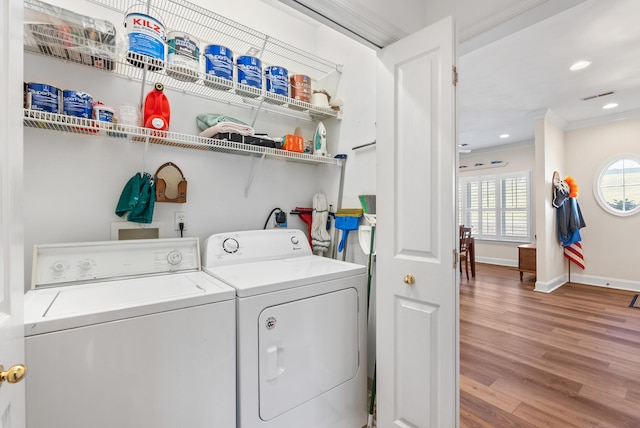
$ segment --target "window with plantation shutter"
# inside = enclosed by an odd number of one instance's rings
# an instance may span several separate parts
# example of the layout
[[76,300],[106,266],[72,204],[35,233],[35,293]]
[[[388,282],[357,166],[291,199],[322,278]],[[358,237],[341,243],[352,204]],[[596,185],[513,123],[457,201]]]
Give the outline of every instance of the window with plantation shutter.
[[522,242],[531,242],[530,176],[529,172],[498,174],[459,178],[459,223],[472,228],[472,235],[477,239]]

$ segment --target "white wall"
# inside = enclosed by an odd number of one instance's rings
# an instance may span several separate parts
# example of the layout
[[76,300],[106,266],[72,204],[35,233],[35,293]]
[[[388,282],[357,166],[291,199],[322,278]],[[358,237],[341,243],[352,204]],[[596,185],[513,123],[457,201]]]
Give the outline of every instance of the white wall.
[[559,242],[557,232],[557,211],[552,204],[552,179],[554,171],[558,171],[560,176],[564,178],[565,160],[565,152],[564,133],[561,128],[553,123],[554,116],[549,110],[543,119],[536,121],[535,143],[536,155],[536,177],[534,181],[537,196],[535,200],[536,214],[537,246],[537,270],[536,291],[548,292],[562,285],[567,281],[566,270],[562,247]]
[[[459,177],[468,177],[489,174],[497,174],[528,171],[532,173],[532,194],[531,201],[535,201],[534,171],[535,161],[535,150],[533,141],[528,142],[516,143],[498,148],[488,149],[460,155],[460,162]],[[476,260],[485,263],[512,266],[517,266],[518,254],[517,246],[526,242],[519,243],[476,240]],[[474,167],[477,164],[490,165],[493,160],[505,162],[504,166],[493,168]],[[532,220],[533,227],[532,236],[536,235],[535,228],[535,216]],[[531,212],[533,217],[535,212],[532,208]]]
[[[356,146],[374,141],[376,137],[375,123],[376,107],[376,53],[326,27],[321,27],[318,32],[319,46],[319,56],[335,58],[334,61],[344,65],[336,96],[344,101],[344,118],[340,124],[335,121],[328,126],[328,143],[331,153],[340,153],[348,155],[344,170],[344,185],[342,203],[342,208],[362,208],[358,196],[364,194],[376,194],[376,151],[374,146],[356,150],[351,149]],[[376,317],[375,306],[376,275],[375,270],[375,257],[372,257],[371,270],[371,290],[369,314],[368,345],[368,376],[373,377],[375,362],[376,337],[375,322]],[[359,242],[357,231],[352,231],[349,236],[345,259],[364,265],[368,265],[368,258],[362,250]],[[331,135],[337,135],[337,150],[335,141],[331,141]],[[339,235],[335,234],[335,240],[339,239]],[[367,223],[361,220],[361,224]]]
[[640,276],[637,266],[637,239],[640,235],[640,214],[627,217],[618,217],[604,211],[596,201],[593,189],[594,180],[598,171],[609,158],[619,154],[628,153],[640,156],[640,118],[615,122],[607,125],[586,128],[566,132],[566,175],[571,175],[579,186],[578,201],[587,226],[581,230],[583,250],[586,267],[584,271],[575,265],[571,265],[571,280],[575,282],[635,290],[640,292]]
[[[179,236],[172,228],[175,210],[185,211],[188,219],[186,236],[198,236],[202,241],[213,232],[261,228],[272,208],[279,207],[288,212],[297,206],[311,207],[314,193],[324,191],[330,204],[336,207],[340,174],[339,166],[313,165],[266,159],[259,170],[247,197],[243,193],[256,158],[248,156],[232,155],[149,144],[146,154],[144,143],[25,129],[25,289],[29,287],[33,245],[38,243],[109,240],[111,222],[122,220],[113,213],[124,184],[131,176],[142,169],[152,173],[163,163],[171,160],[181,168],[188,182],[187,204],[156,203],[154,220],[165,223],[168,237]],[[335,62],[344,64],[344,71],[335,96],[344,99],[344,120],[327,120],[329,151],[333,154],[346,152],[349,156],[346,166],[345,207],[359,207],[358,193],[376,193],[371,181],[360,182],[354,164],[362,164],[362,158],[372,165],[371,156],[354,156],[350,147],[374,139],[375,92],[371,85],[375,80],[373,51],[296,13],[255,0],[228,2],[211,0],[201,5],[236,20]],[[87,91],[107,105],[136,104],[140,98],[141,89],[139,83],[103,72],[85,69],[25,53],[25,81],[46,82],[61,88]],[[171,131],[196,134],[195,116],[199,113],[225,113],[251,122],[253,111],[167,90],[172,109]],[[282,135],[300,126],[308,139],[313,135],[316,123],[261,112],[254,128],[272,135]],[[118,27],[122,18],[112,12],[70,0],[57,0],[61,6],[109,19]],[[352,235],[347,260],[366,264],[366,259],[357,245],[357,237]],[[306,230],[306,225],[295,216],[289,216],[289,227]]]
[[[472,168],[477,163],[486,164],[494,159],[508,162],[508,166],[487,170],[460,170],[459,177],[533,169],[534,215],[534,233],[537,237],[538,267],[536,291],[551,291],[569,280],[580,283],[640,291],[640,280],[634,262],[636,230],[640,230],[640,214],[629,217],[618,217],[604,211],[596,201],[593,188],[596,175],[605,162],[615,155],[629,153],[640,157],[640,146],[637,139],[640,134],[640,119],[625,119],[608,124],[563,131],[565,124],[560,124],[552,112],[546,112],[543,118],[536,122],[536,145],[510,145],[460,156],[460,164]],[[556,209],[551,205],[552,191],[552,176],[554,171],[558,171],[561,178],[571,175],[580,187],[578,200],[587,226],[581,230],[586,267],[584,271],[572,264],[570,270],[557,236]],[[517,245],[478,241],[476,257],[479,261],[504,265],[517,265]]]

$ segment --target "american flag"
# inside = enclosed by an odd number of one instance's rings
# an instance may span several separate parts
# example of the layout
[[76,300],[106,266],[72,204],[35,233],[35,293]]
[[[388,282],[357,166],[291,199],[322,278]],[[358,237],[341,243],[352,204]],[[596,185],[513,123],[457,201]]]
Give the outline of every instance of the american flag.
[[564,256],[572,262],[584,270],[585,268],[584,259],[583,255],[581,242],[576,242],[564,247]]

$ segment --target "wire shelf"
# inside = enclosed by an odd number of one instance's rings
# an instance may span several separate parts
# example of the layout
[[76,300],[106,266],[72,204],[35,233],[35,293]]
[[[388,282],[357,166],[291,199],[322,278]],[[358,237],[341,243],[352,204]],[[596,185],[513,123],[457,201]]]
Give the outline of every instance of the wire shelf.
[[261,155],[267,158],[314,164],[326,164],[342,166],[342,160],[330,157],[316,156],[310,154],[293,152],[273,148],[197,136],[166,131],[161,131],[133,126],[100,121],[28,109],[24,109],[23,124],[27,127],[37,128],[56,131],[128,140],[162,145],[232,154],[255,155]]
[[[173,68],[167,73],[168,62],[131,52],[118,56],[113,26],[103,33],[91,28],[39,23],[25,23],[25,51],[30,52],[89,67],[96,68],[137,81],[161,81],[167,88],[241,107],[265,110],[281,115],[307,120],[342,119],[342,111],[322,107],[246,85],[207,74],[200,70]],[[258,51],[253,55],[262,57],[263,66],[278,65],[287,68],[290,74],[297,73],[305,74],[316,80],[341,70],[341,66],[323,59],[183,0],[159,0],[151,5],[153,12],[163,16],[166,29],[176,29],[191,34],[204,43],[222,44],[238,54]],[[139,0],[88,0],[94,3],[121,12],[124,20],[125,14],[143,6]],[[46,4],[36,0],[24,0],[25,8],[42,13],[51,13]],[[234,76],[238,74],[234,63]]]
[[[244,55],[256,49],[261,53],[261,60],[268,65],[280,65],[292,72],[305,74],[316,80],[336,71],[341,72],[342,66],[322,58],[279,40],[185,0],[149,0],[149,13],[154,14],[163,23],[167,31],[175,30],[187,33],[194,36],[204,44],[213,43],[225,46],[233,51],[235,55]],[[139,12],[146,12],[146,1],[136,0],[89,0],[89,1],[123,13],[123,20],[126,13]]]

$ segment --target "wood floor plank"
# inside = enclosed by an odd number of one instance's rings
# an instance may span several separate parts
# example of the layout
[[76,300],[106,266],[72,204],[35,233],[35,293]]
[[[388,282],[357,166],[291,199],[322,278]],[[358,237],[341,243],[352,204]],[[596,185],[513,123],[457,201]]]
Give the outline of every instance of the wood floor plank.
[[631,402],[638,404],[640,404],[640,391],[629,391],[626,396],[625,399]]
[[460,331],[461,427],[640,427],[640,310],[627,307],[635,293],[627,291],[569,283],[549,294],[534,292],[534,278],[525,275],[524,281],[520,281],[517,269],[482,264],[478,264],[476,278],[460,280]]
[[618,339],[613,336],[603,335],[586,334],[583,332],[571,331],[559,328],[553,332],[563,333],[568,336],[574,337],[579,339],[578,346],[612,356],[618,356],[630,361],[640,362],[640,353],[638,353],[638,345],[633,343],[629,343]]
[[497,408],[508,413],[512,413],[521,403],[521,401],[510,396],[503,394],[497,390],[484,385],[465,376],[461,376],[460,381],[460,390],[485,402],[488,403]]
[[585,427],[619,428],[625,426],[635,426],[629,425],[630,421],[625,419],[625,415],[611,412],[611,419],[608,411],[603,412],[601,407],[597,407],[597,403],[587,399],[577,399],[577,394],[569,395],[550,390],[530,379],[519,381],[513,379],[501,378],[491,386],[505,394],[511,395],[520,400],[539,410],[556,416],[560,425],[565,423]]
[[514,412],[513,414],[523,420],[527,421],[536,427],[557,428],[585,428],[582,426],[576,425],[566,420],[560,420],[556,415],[534,407],[523,402]]
[[[599,386],[615,396],[624,397],[633,381],[619,374],[608,369],[605,364],[599,362],[593,367],[573,363],[578,358],[550,359],[546,354],[541,357],[534,357],[527,355],[513,353],[508,355],[501,351],[497,354],[492,352],[496,346],[486,342],[473,345],[490,353],[495,361],[504,361],[508,358],[509,364],[497,365],[493,362],[489,364],[483,362],[483,358],[477,358],[480,354],[476,348],[470,349],[474,357],[470,362],[465,358],[460,361],[465,363],[465,367],[471,366],[476,367],[482,366],[483,370],[477,368],[475,373],[480,372],[483,376],[492,375],[484,380],[484,384],[491,379],[496,379],[507,372],[510,367],[514,365],[513,361],[517,360],[519,364],[523,365],[528,369],[517,373],[521,376],[527,375],[532,378],[539,376],[539,381],[544,378],[547,386],[562,385],[562,389],[569,393],[577,393],[583,385]],[[470,373],[471,376],[478,376]]]
[[471,360],[476,365],[481,367],[488,372],[492,372],[496,374],[497,380],[505,378],[513,379],[524,382],[534,382],[552,390],[556,390],[563,394],[576,394],[580,391],[582,384],[548,370],[544,367],[540,368],[533,364],[529,364],[525,358],[503,358],[501,353],[494,352],[483,344],[476,344],[467,348],[470,352],[472,356],[466,356],[464,361]]
[[482,400],[461,390],[460,398],[461,404],[467,413],[473,416],[465,418],[461,415],[461,427],[479,427],[502,428],[533,428],[535,426],[508,412],[503,411],[498,408],[488,405]]
[[499,350],[512,356],[522,355],[523,356],[530,355],[542,357],[549,348],[541,346],[537,342],[525,337],[517,336],[504,331],[499,328],[490,328],[482,326],[471,326],[465,325],[464,334],[461,333],[460,340],[469,343],[476,343],[480,337],[483,343],[491,347],[491,349]]
[[[609,393],[598,388],[585,385],[578,394],[581,396],[596,402],[607,402],[608,407],[620,413],[627,414],[631,417],[636,418],[640,413],[640,404],[628,400],[624,397],[614,400],[610,400]],[[636,420],[638,424],[640,424],[640,420]]]

